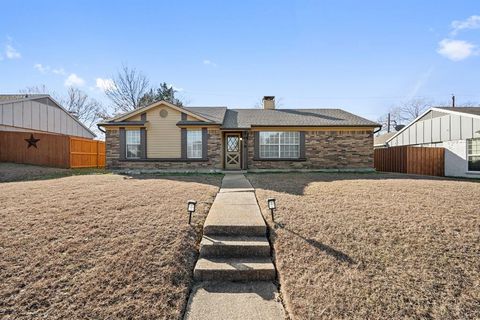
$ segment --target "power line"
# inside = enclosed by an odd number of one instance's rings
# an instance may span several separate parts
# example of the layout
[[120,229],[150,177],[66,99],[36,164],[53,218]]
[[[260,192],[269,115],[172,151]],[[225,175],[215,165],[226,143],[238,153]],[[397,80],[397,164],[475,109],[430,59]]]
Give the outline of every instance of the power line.
[[[288,99],[311,100],[315,99],[320,100],[396,100],[400,99],[403,100],[407,98],[404,96],[302,96],[289,96]],[[184,93],[203,95],[218,96],[223,97],[221,96],[229,97],[227,96],[236,97],[260,98],[259,96],[250,94],[226,93],[206,92],[185,90]],[[411,97],[413,98],[424,98],[422,99],[435,98],[446,99],[451,95],[438,94],[430,95],[419,95]],[[479,97],[480,99],[480,94],[456,94],[455,97]]]

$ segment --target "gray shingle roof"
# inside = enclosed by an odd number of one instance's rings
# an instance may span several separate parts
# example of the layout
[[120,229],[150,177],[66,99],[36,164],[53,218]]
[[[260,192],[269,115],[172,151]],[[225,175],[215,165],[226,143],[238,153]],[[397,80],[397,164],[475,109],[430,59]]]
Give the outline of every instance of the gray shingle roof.
[[208,119],[215,123],[222,124],[227,110],[227,107],[182,107],[186,110],[203,117]]
[[379,126],[379,124],[355,115],[340,109],[277,109],[273,110],[257,109],[228,109],[223,124],[223,128],[227,129],[242,128],[249,128],[253,126],[375,126]]
[[459,112],[463,113],[476,115],[480,115],[480,107],[435,107],[438,109],[442,109],[448,111],[452,111]]
[[396,135],[397,132],[391,132],[383,134],[376,136],[374,136],[374,146],[382,146],[386,144],[387,140],[388,140],[395,135]]
[[[180,107],[186,110],[211,121],[211,124],[221,124],[223,129],[247,129],[256,126],[295,126],[299,127],[330,126],[334,127],[351,126],[379,127],[379,124],[340,109],[276,109],[272,110],[258,109],[231,109],[220,107]],[[129,114],[127,113],[108,120],[113,122],[120,117],[124,117]],[[178,124],[195,124],[190,121],[184,122],[182,121]],[[152,105],[141,108],[146,109],[152,106]]]

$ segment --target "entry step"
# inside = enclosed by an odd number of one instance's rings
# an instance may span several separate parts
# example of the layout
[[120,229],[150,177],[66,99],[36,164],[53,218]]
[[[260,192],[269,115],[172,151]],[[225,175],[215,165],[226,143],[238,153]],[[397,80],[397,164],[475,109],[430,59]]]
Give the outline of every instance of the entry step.
[[270,257],[270,246],[266,237],[230,236],[212,236],[204,235],[200,244],[200,256],[203,257]]
[[270,258],[259,257],[257,258],[201,258],[198,260],[194,270],[194,279],[197,281],[247,281],[264,280],[269,281],[275,279],[275,268]]

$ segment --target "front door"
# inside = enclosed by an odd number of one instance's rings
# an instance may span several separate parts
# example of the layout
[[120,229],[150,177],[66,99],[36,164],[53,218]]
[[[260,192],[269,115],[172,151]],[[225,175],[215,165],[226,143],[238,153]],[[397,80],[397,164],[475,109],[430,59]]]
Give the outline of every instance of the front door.
[[241,145],[240,134],[233,134],[227,133],[225,136],[225,169],[241,169]]

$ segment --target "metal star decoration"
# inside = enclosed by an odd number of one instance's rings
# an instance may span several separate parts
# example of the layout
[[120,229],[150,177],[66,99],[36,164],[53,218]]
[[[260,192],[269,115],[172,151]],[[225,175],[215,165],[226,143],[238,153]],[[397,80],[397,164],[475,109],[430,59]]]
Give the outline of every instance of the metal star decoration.
[[31,147],[32,146],[36,148],[37,148],[37,147],[36,143],[41,140],[39,139],[35,139],[33,135],[34,134],[31,134],[29,139],[24,139],[28,144],[27,149]]

